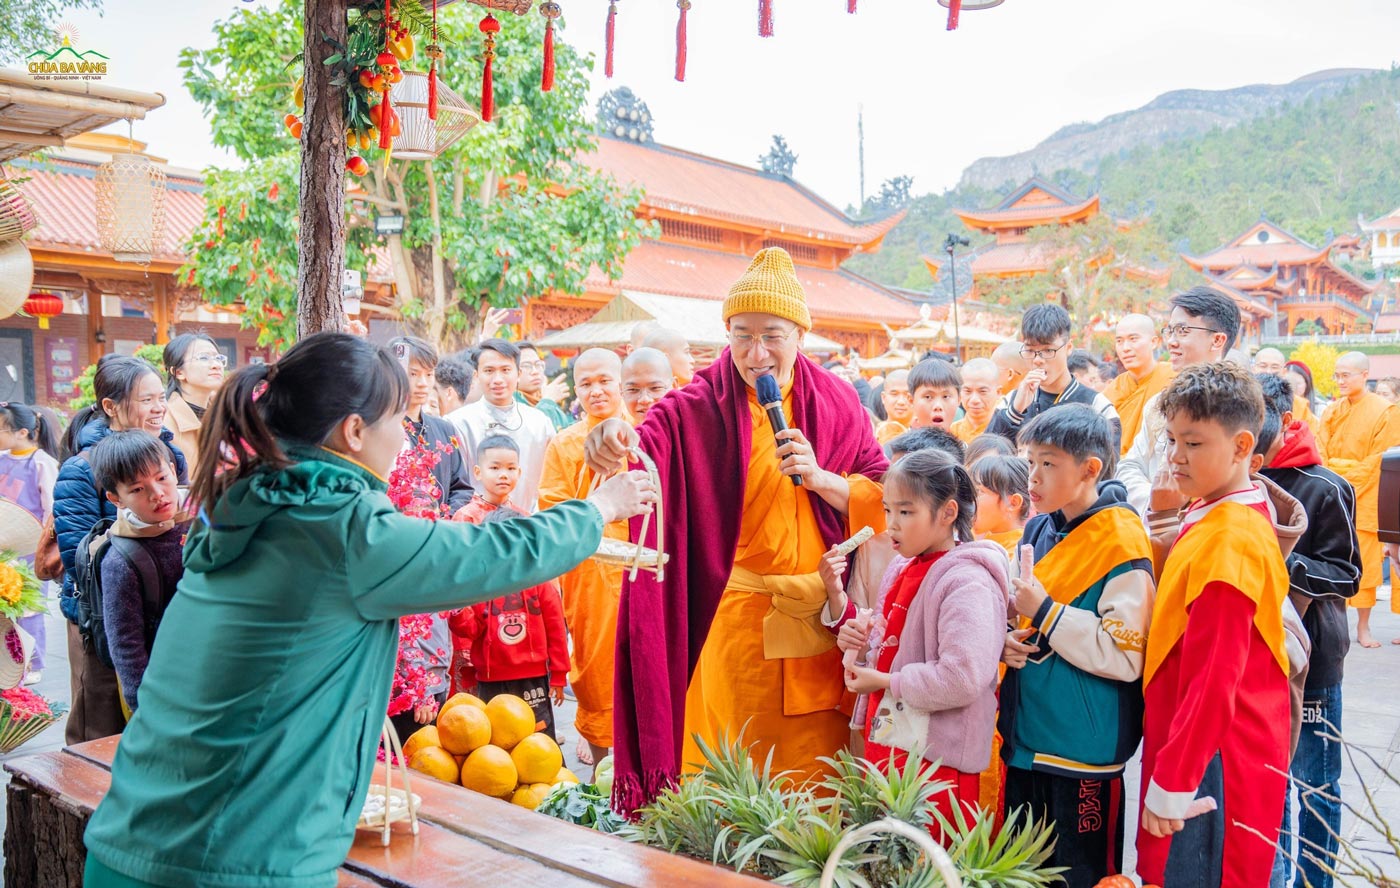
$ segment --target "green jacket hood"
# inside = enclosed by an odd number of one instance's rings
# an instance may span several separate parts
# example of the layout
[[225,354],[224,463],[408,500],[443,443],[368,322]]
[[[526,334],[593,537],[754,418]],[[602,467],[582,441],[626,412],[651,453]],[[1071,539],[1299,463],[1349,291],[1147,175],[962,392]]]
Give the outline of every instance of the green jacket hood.
[[240,557],[266,521],[289,509],[314,506],[318,512],[334,511],[364,496],[386,491],[388,485],[363,466],[324,448],[284,444],[284,450],[295,463],[285,468],[259,471],[234,483],[212,508],[202,507],[190,533],[184,556],[186,570],[205,572],[225,567]]

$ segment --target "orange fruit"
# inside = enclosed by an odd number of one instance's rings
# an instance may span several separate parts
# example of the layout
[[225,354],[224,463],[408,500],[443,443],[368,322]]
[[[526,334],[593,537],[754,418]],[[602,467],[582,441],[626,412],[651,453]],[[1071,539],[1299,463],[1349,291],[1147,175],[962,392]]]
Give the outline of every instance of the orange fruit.
[[486,706],[486,711],[491,727],[491,743],[505,750],[510,750],[521,741],[535,732],[536,718],[533,710],[521,697],[504,694],[494,697]]
[[442,747],[452,754],[467,754],[488,743],[492,739],[493,729],[492,724],[485,713],[469,705],[460,705],[438,717],[437,731]]
[[494,745],[485,745],[473,751],[462,766],[460,780],[462,786],[481,793],[500,798],[509,797],[517,787],[518,777],[513,761],[506,751]]
[[457,764],[450,753],[438,746],[421,748],[409,760],[408,766],[429,776],[446,782],[453,783],[458,782],[459,772]]
[[414,732],[402,746],[402,752],[405,760],[411,759],[414,754],[421,749],[428,747],[439,747],[441,744],[436,726],[428,725]]
[[561,783],[566,783],[577,784],[580,782],[578,777],[571,771],[565,767],[561,767],[553,778],[553,785],[557,785]]
[[486,707],[486,703],[470,693],[457,693],[444,702],[438,713],[438,718],[453,708],[460,705],[468,704],[484,712]]
[[515,805],[534,810],[543,802],[549,791],[547,786],[544,791],[535,789],[539,784],[531,785],[523,784],[514,791],[510,798],[510,802]]
[[555,777],[563,766],[562,753],[557,744],[548,736],[542,733],[536,733],[528,736],[519,742],[511,751],[511,756],[522,783],[544,783]]

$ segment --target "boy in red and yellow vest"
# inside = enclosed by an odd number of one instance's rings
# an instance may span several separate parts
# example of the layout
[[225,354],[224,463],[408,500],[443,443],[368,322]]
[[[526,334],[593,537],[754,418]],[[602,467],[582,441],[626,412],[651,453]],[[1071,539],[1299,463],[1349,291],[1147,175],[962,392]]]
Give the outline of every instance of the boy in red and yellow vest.
[[1162,568],[1148,641],[1144,678],[1143,808],[1137,844],[1139,876],[1148,884],[1256,888],[1269,882],[1276,836],[1281,820],[1289,756],[1290,702],[1282,607],[1290,582],[1270,518],[1266,495],[1248,479],[1250,462],[1264,413],[1260,385],[1243,369],[1225,362],[1193,366],[1183,371],[1160,397],[1159,407],[1166,420],[1168,479],[1160,479],[1153,501],[1159,505],[1173,486],[1185,503],[1179,534]]

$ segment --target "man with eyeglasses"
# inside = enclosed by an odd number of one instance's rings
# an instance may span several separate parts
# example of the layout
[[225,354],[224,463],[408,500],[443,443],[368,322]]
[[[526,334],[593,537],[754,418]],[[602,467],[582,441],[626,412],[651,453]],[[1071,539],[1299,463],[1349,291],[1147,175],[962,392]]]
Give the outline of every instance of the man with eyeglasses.
[[560,402],[567,399],[569,390],[562,373],[554,380],[546,381],[546,364],[537,347],[531,342],[521,342],[517,344],[520,352],[520,373],[515,397],[517,401],[537,408],[549,418],[558,432],[574,424],[574,418],[560,406]]
[[1121,456],[1126,456],[1142,424],[1146,403],[1169,385],[1175,374],[1170,363],[1157,360],[1156,354],[1161,342],[1154,321],[1144,314],[1128,314],[1121,319],[1115,329],[1115,352],[1126,372],[1114,378],[1103,391],[1115,408],[1122,424]]
[[1059,305],[1046,303],[1032,306],[1022,316],[1020,355],[1029,363],[1029,369],[1013,394],[998,407],[988,424],[987,432],[1001,435],[1014,442],[1023,425],[1037,415],[1060,404],[1080,403],[1089,406],[1109,421],[1115,436],[1121,436],[1119,418],[1111,403],[1103,394],[1081,384],[1071,375],[1068,365],[1072,321],[1067,311]]
[[[1253,360],[1253,370],[1256,374],[1266,373],[1286,379],[1290,368],[1283,353],[1276,348],[1266,347],[1255,353]],[[1293,403],[1293,416],[1307,424],[1316,436],[1320,433],[1321,428],[1319,419],[1313,412],[1308,399],[1296,394]]]
[[[1205,286],[1199,286],[1174,296],[1171,301],[1172,311],[1160,335],[1167,346],[1170,366],[1175,374],[1197,364],[1222,361],[1235,342],[1241,323],[1239,309],[1231,297]],[[1153,395],[1144,405],[1141,425],[1126,454],[1119,464],[1116,477],[1127,486],[1130,504],[1142,515],[1147,516],[1150,509],[1163,512],[1161,519],[1169,524],[1176,521],[1177,512],[1185,502],[1166,471],[1166,421],[1157,408],[1159,395]],[[1149,532],[1155,529],[1149,520]]]
[[669,392],[674,390],[676,381],[670,359],[657,349],[643,347],[632,352],[622,364],[622,390],[623,400],[632,419],[638,423],[642,422],[649,410]]
[[[611,473],[623,466],[635,446],[656,462],[664,500],[645,536],[646,545],[656,548],[658,523],[671,559],[661,579],[644,572],[625,582],[619,608],[614,706],[614,798],[626,812],[649,801],[679,773],[684,763],[703,760],[692,734],[714,747],[726,734],[732,742],[740,730],[760,761],[771,752],[773,772],[792,771],[797,782],[825,773],[818,757],[832,755],[849,741],[848,720],[839,710],[844,693],[843,664],[825,617],[825,588],[816,571],[825,552],[863,527],[884,530],[881,480],[888,464],[853,387],[800,354],[812,324],[804,291],[788,252],[772,247],[760,251],[727,295],[722,308],[730,347],[686,385],[658,401],[637,428],[615,419],[598,424],[586,443],[586,463],[596,472]],[[770,375],[777,381],[788,428],[775,437],[756,391],[759,378]],[[632,522],[633,539],[641,532],[642,520]]]
[[[1382,580],[1383,549],[1378,537],[1379,486],[1382,457],[1387,449],[1400,445],[1400,408],[1368,389],[1369,358],[1361,352],[1347,352],[1337,359],[1334,376],[1339,396],[1322,414],[1318,443],[1325,466],[1351,483],[1356,493],[1355,520],[1362,567],[1359,592],[1348,601],[1358,611],[1357,640],[1365,648],[1378,648],[1380,644],[1371,633],[1370,618]],[[1391,613],[1400,613],[1400,596],[1391,592]]]

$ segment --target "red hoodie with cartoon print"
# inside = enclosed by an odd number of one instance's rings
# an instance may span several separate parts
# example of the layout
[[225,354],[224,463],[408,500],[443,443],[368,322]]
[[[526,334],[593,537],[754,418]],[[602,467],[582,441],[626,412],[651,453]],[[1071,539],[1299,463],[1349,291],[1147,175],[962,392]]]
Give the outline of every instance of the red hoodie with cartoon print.
[[570,667],[565,624],[559,592],[551,582],[455,611],[448,621],[455,650],[470,650],[469,658],[453,658],[453,688],[469,689],[479,681],[496,682],[535,678],[548,674],[551,686],[564,686]]

